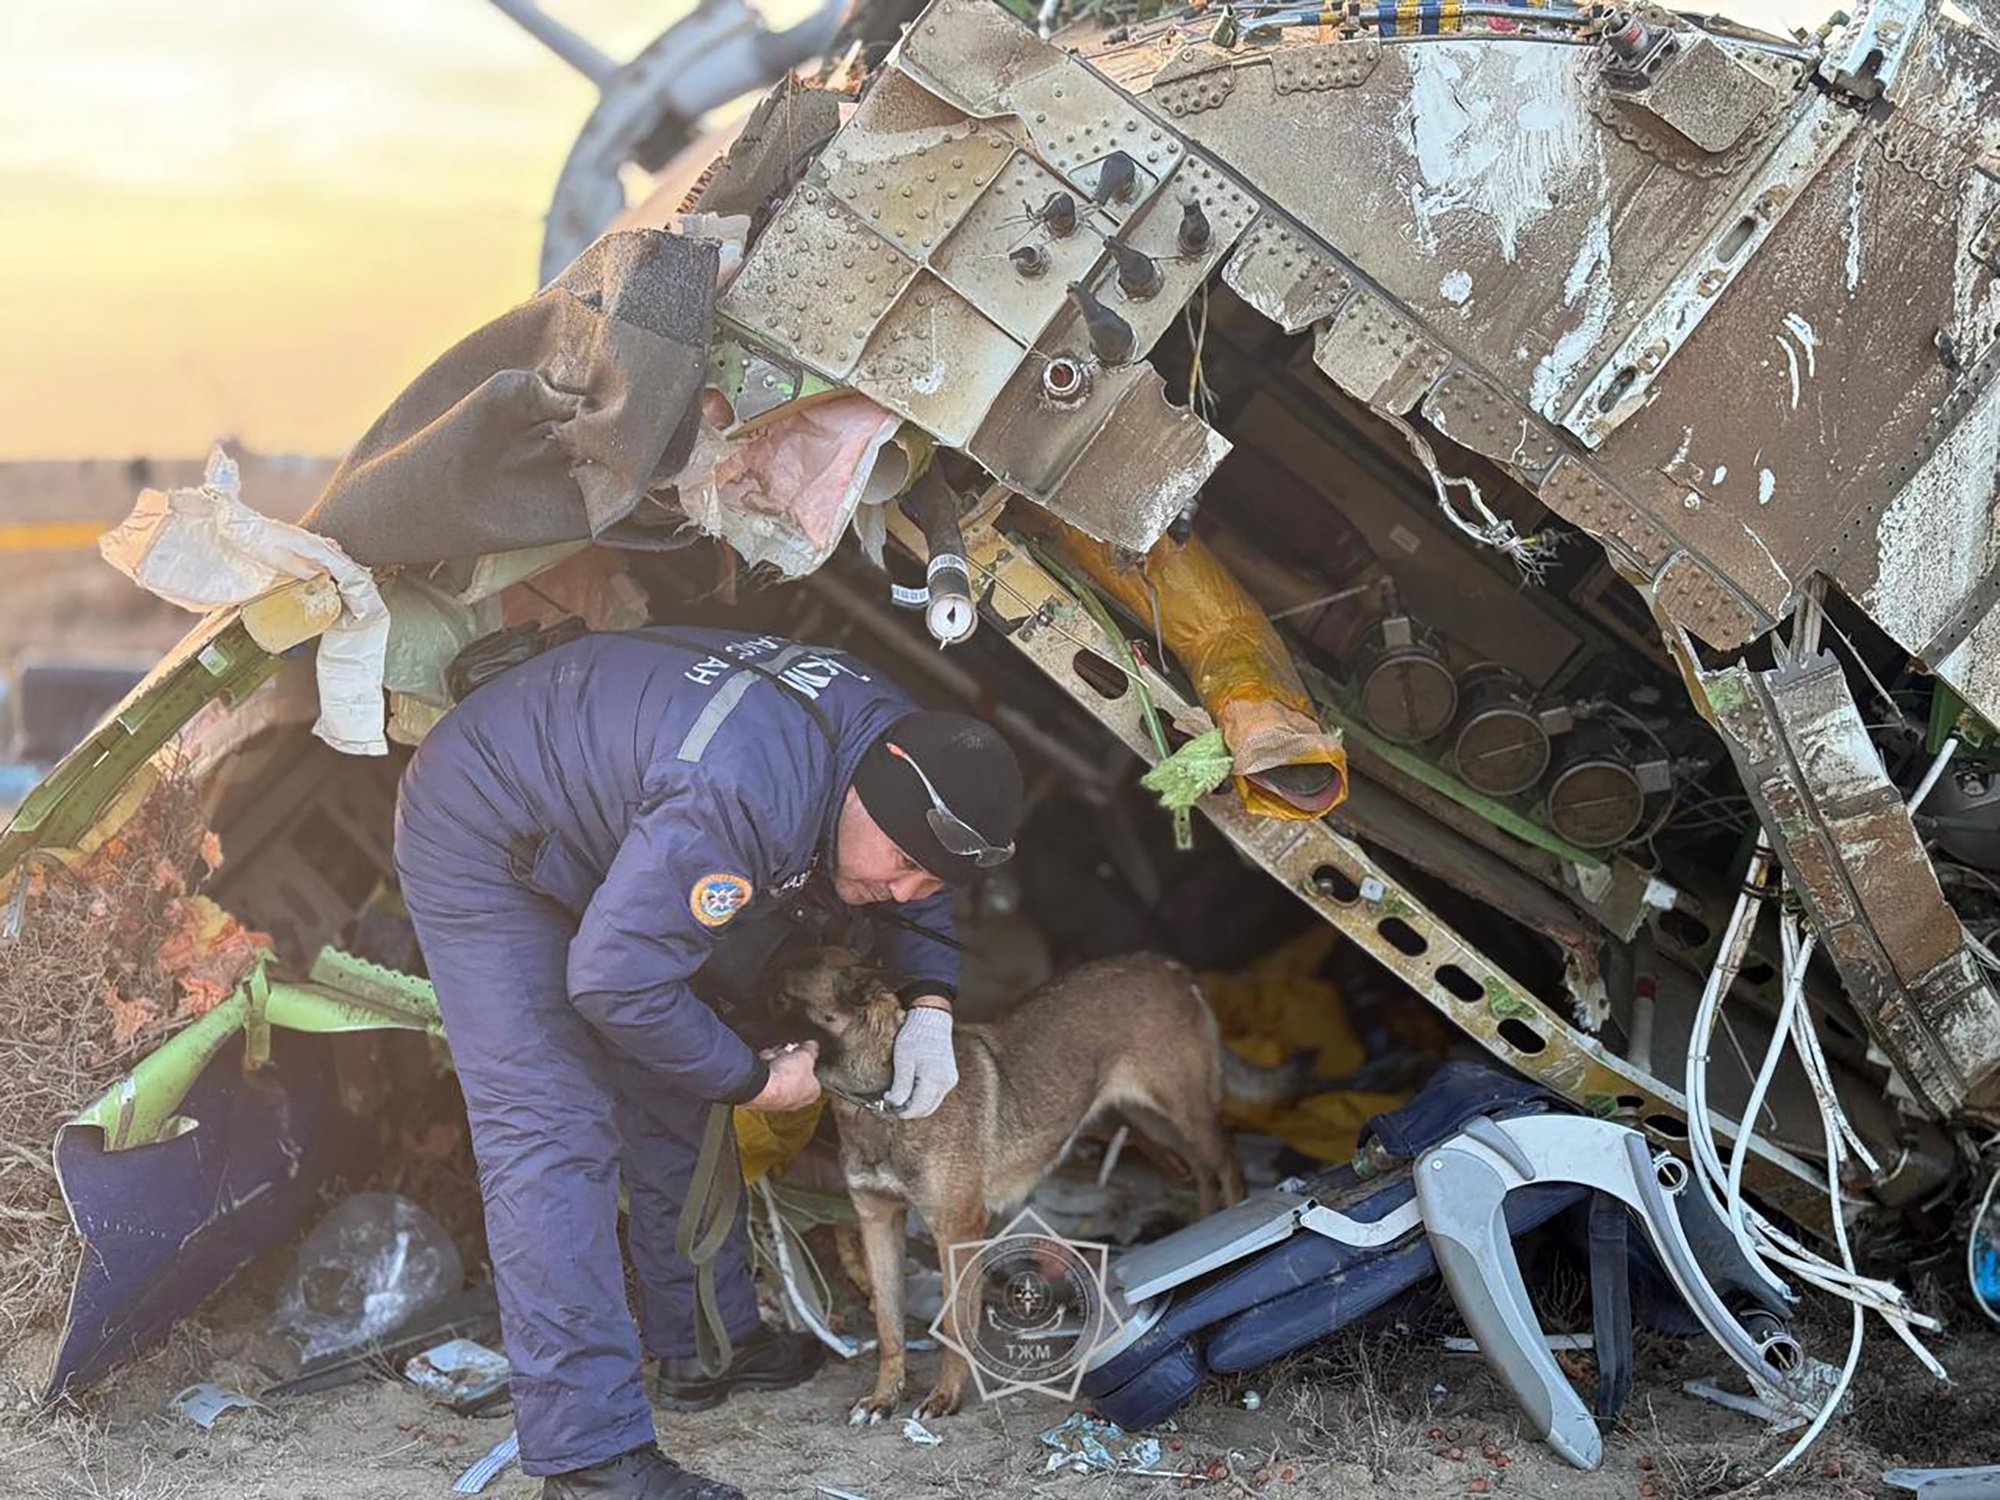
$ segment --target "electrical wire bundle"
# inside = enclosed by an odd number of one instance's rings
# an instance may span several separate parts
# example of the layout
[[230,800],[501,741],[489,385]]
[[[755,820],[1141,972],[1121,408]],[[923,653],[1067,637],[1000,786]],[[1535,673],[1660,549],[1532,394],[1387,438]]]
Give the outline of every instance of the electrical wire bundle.
[[[1880,1169],[1838,1103],[1828,1065],[1803,994],[1816,935],[1802,934],[1795,913],[1779,911],[1783,996],[1778,1020],[1743,1112],[1745,1121],[1755,1122],[1789,1041],[1814,1092],[1823,1125],[1830,1218],[1839,1261],[1827,1260],[1763,1216],[1744,1198],[1743,1177],[1755,1124],[1737,1127],[1726,1164],[1718,1148],[1707,1093],[1708,1050],[1726,995],[1741,964],[1772,873],[1772,853],[1768,838],[1761,836],[1703,993],[1690,1042],[1686,1079],[1689,1142],[1700,1188],[1730,1227],[1742,1249],[1773,1269],[1850,1303],[1852,1320],[1849,1350],[1837,1378],[1807,1429],[1765,1477],[1782,1472],[1809,1448],[1836,1413],[1857,1369],[1868,1311],[1879,1315],[1937,1379],[1947,1379],[1945,1370],[1919,1339],[1915,1330],[1936,1331],[1938,1322],[1914,1309],[1899,1286],[1858,1272],[1848,1236],[1841,1189],[1842,1165],[1852,1157],[1873,1172]],[[1933,771],[1941,771],[1949,746]]]

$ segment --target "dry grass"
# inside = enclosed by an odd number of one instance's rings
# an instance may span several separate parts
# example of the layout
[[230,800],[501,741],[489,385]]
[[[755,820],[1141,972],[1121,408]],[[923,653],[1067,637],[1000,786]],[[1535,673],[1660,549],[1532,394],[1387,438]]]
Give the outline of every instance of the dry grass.
[[[173,1016],[174,980],[158,966],[162,941],[176,925],[174,902],[186,895],[202,867],[204,825],[197,796],[187,776],[169,771],[116,840],[88,863],[84,876],[53,865],[36,865],[20,934],[0,945],[0,1170],[0,1348],[59,1315],[72,1277],[76,1248],[53,1168],[51,1149],[57,1128],[155,1044]],[[142,1021],[153,996],[158,1024]]]
[[1284,1394],[1287,1416],[1311,1457],[1360,1466],[1376,1481],[1414,1472],[1426,1466],[1432,1444],[1427,1435],[1433,1424],[1433,1406],[1421,1388],[1409,1390],[1415,1340],[1360,1336],[1332,1342],[1299,1368],[1300,1382]]

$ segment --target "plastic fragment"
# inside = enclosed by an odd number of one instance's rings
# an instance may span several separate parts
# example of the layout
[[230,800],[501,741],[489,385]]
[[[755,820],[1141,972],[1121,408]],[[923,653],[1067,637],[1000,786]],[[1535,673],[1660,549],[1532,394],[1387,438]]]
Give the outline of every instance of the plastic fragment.
[[1227,781],[1233,771],[1233,761],[1220,729],[1212,729],[1182,746],[1141,777],[1141,785],[1158,794],[1162,806],[1170,811],[1192,807]]

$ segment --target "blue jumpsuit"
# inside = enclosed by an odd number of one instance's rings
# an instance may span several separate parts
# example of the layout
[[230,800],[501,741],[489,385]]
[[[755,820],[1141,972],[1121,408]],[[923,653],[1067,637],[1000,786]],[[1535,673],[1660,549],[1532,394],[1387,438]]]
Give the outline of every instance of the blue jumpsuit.
[[[631,1251],[641,1287],[644,1347],[657,1356],[694,1353],[693,1269],[673,1251],[673,1233],[710,1102],[747,1099],[762,1075],[754,1053],[689,986],[732,922],[767,911],[806,882],[827,853],[843,794],[871,741],[917,705],[873,668],[846,654],[764,636],[674,628],[675,646],[645,632],[590,636],[527,661],[483,686],[437,724],[412,761],[399,794],[395,861],[433,983],[471,1122],[525,1471],[542,1475],[593,1465],[651,1441],[654,1431],[616,1232],[621,1174],[629,1198]],[[956,951],[918,931],[885,929],[880,954],[890,969],[951,994],[957,979]],[[723,1322],[734,1340],[758,1324],[742,1219],[715,1264]],[[892,908],[906,921],[951,936],[950,895]],[[791,691],[743,665],[781,674]]]

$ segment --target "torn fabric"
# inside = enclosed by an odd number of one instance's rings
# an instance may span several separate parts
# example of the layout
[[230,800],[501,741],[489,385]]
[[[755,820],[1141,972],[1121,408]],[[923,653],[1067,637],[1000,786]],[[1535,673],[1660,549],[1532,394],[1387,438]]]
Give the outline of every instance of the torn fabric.
[[748,563],[770,563],[793,578],[815,571],[832,554],[860,506],[867,501],[888,499],[907,484],[915,469],[911,454],[890,445],[903,419],[856,392],[801,403],[730,434],[724,431],[727,407],[718,394],[712,393],[695,447],[678,482],[681,511],[702,531],[724,538]]
[[428,563],[594,537],[630,514],[653,488],[677,474],[693,445],[712,323],[719,246],[647,229],[604,235],[543,290],[454,345],[413,381],[353,448],[304,522],[371,566]]
[[288,580],[330,575],[341,593],[342,614],[321,638],[316,662],[321,712],[312,732],[338,751],[360,755],[386,755],[382,684],[390,618],[370,569],[355,564],[335,541],[258,513],[241,500],[238,465],[219,446],[211,452],[202,486],[143,491],[129,518],[99,539],[99,550],[107,561],[146,590],[183,608],[200,612],[246,602]]

